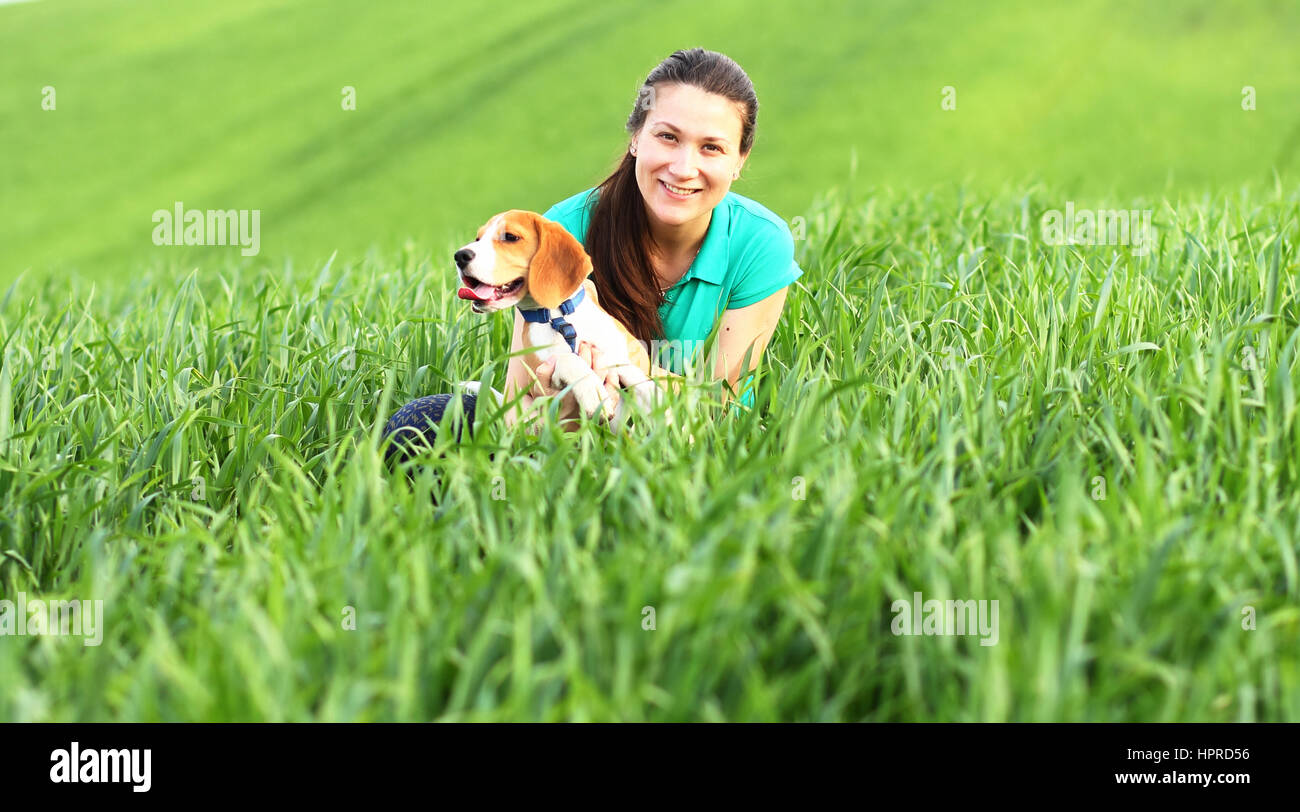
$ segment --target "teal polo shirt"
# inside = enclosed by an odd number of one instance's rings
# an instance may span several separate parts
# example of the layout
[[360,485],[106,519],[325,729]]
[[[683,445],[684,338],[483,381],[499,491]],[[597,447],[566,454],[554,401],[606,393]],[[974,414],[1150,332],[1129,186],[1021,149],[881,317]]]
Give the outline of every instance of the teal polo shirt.
[[[761,204],[729,191],[713,210],[708,228],[698,255],[682,278],[664,293],[665,302],[658,310],[664,329],[664,342],[652,342],[652,358],[656,364],[677,374],[684,374],[684,355],[697,363],[705,341],[725,310],[749,306],[790,285],[804,273],[795,260],[792,235],[786,222]],[[544,213],[544,217],[560,224],[585,246],[591,211],[598,196],[594,187],[559,202]],[[741,380],[739,402],[746,407],[753,405],[752,374]]]

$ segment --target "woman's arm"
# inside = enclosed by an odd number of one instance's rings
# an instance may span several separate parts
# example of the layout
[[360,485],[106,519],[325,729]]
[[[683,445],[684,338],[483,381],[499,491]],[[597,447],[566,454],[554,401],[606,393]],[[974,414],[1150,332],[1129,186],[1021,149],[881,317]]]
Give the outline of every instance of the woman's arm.
[[[732,389],[738,388],[741,378],[756,369],[780,319],[789,288],[783,288],[764,299],[747,306],[724,311],[717,347],[717,357],[714,369],[714,379],[727,381]],[[743,368],[746,352],[750,352],[749,366]],[[724,389],[724,401],[731,395]]]
[[[740,379],[757,368],[782,314],[788,288],[783,288],[765,298],[746,307],[725,310],[715,351],[712,380],[728,382],[732,390],[739,388]],[[664,389],[677,388],[686,378],[661,367],[652,365],[651,379]],[[724,402],[730,399],[732,392],[724,387],[723,395]],[[748,367],[743,368],[747,350],[750,354]]]

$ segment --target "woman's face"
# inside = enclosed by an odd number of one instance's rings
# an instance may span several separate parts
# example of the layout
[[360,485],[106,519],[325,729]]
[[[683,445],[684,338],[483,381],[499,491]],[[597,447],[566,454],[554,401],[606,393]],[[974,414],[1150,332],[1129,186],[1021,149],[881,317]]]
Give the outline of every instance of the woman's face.
[[[633,140],[637,181],[651,219],[665,226],[679,226],[708,215],[727,193],[735,173],[739,171],[745,159],[739,152],[742,129],[740,106],[728,99],[687,85],[674,84],[657,86],[643,125]],[[684,195],[675,194],[671,187],[689,191]]]

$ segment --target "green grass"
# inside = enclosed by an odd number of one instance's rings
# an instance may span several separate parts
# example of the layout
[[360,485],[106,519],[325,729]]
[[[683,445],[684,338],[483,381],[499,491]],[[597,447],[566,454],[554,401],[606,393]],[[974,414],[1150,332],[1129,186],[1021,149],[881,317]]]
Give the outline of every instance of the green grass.
[[[262,253],[267,262],[321,266],[336,248],[342,256],[391,251],[409,238],[424,246],[460,242],[493,213],[515,207],[540,211],[602,179],[625,146],[624,124],[646,72],[679,47],[703,46],[729,54],[751,74],[760,102],[756,147],[735,190],[788,217],[806,209],[820,191],[835,186],[922,188],[955,180],[991,192],[1007,181],[1042,178],[1064,193],[1137,195],[1228,188],[1240,182],[1295,184],[1300,146],[1300,11],[1287,0],[1201,0],[1133,4],[1119,0],[947,2],[813,0],[756,4],[750,0],[593,4],[579,0],[536,0],[527,4],[255,0],[194,4],[49,0],[0,8],[0,286],[26,270],[99,279],[132,276],[141,265],[168,265],[183,273],[225,260],[230,250],[155,249],[151,213],[180,201],[195,209],[261,209]],[[341,110],[342,87],[356,87],[357,110]],[[943,87],[956,88],[957,110],[941,110]],[[1257,88],[1256,110],[1240,108],[1245,85]],[[42,110],[42,87],[55,87],[57,110]]]
[[[1046,247],[1035,229],[1043,210],[1064,207],[1064,195],[1040,186],[996,193],[830,193],[809,206],[797,257],[807,272],[791,292],[753,411],[723,410],[704,389],[676,406],[696,444],[661,426],[629,438],[592,428],[531,438],[493,425],[448,455],[441,483],[421,464],[412,484],[382,468],[377,430],[400,402],[473,378],[501,382],[509,322],[469,314],[445,282],[449,242],[325,266],[207,265],[197,274],[160,262],[131,283],[86,284],[27,277],[0,299],[0,593],[104,600],[107,632],[98,648],[60,637],[0,637],[0,720],[498,719],[641,720],[1300,720],[1300,587],[1297,583],[1300,435],[1295,406],[1299,190],[1257,187],[1203,198],[1075,199],[1078,207],[1152,208],[1160,240],[1148,257],[1111,246]],[[999,644],[981,647],[974,637],[893,636],[891,603],[916,591],[930,598],[1000,601]],[[642,629],[644,606],[655,607],[657,629]],[[356,608],[356,630],[343,629],[344,607]],[[1242,629],[1242,607],[1254,607],[1255,629]]]

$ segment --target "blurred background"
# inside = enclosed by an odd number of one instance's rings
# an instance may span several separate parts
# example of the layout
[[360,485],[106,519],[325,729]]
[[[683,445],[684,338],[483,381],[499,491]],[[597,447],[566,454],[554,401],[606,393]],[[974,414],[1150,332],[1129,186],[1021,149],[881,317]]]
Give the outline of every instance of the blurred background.
[[[432,256],[469,238],[489,215],[509,207],[539,210],[602,180],[627,143],[623,128],[643,77],[674,49],[699,46],[727,53],[749,72],[760,101],[756,147],[736,190],[789,219],[833,188],[855,196],[880,187],[963,187],[975,193],[1038,183],[1093,201],[1294,182],[1300,160],[1300,7],[1294,0],[1149,2],[865,2],[717,0],[710,2],[366,2],[324,1],[87,2],[0,2],[0,282],[62,273],[116,279],[163,262],[181,274],[207,263],[319,265],[337,250],[343,257],[404,248]],[[236,248],[159,248],[152,245],[152,213],[180,201],[189,209],[261,209],[261,254],[243,259]],[[356,110],[342,110],[343,87],[355,87]],[[55,110],[42,109],[46,87],[54,87]],[[943,110],[946,86],[956,109]]]

